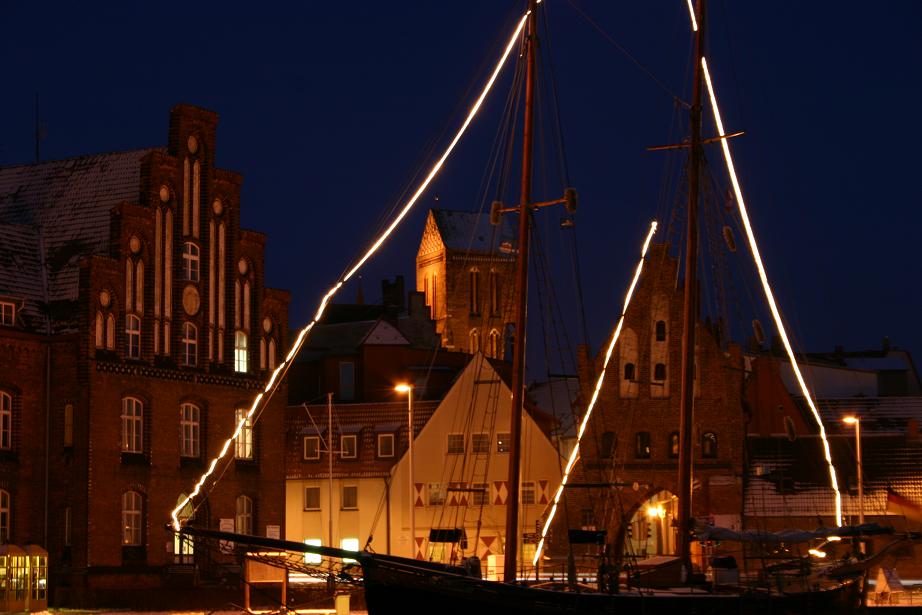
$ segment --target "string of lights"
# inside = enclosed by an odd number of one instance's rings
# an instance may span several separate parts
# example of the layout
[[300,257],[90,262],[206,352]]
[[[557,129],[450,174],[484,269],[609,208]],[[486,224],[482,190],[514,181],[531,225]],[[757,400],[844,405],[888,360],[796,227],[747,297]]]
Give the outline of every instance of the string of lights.
[[502,55],[478,98],[471,108],[465,120],[453,139],[417,189],[391,223],[357,262],[323,297],[312,321],[301,330],[284,361],[273,372],[262,391],[254,399],[246,414],[239,420],[233,433],[224,443],[218,455],[212,459],[207,469],[196,483],[192,492],[178,503],[171,512],[172,526],[175,531],[180,531],[182,524],[179,515],[185,507],[197,497],[219,463],[225,456],[243,429],[253,418],[263,398],[273,394],[279,377],[285,373],[300,350],[312,328],[321,318],[329,303],[340,289],[379,249],[406,216],[440,170],[476,115],[493,86],[521,34],[530,11],[521,18]]
[[626,313],[642,271],[648,249],[657,228],[657,222],[653,221],[643,244],[639,261],[636,267],[633,278],[626,295],[622,311],[606,351],[601,372],[598,378],[591,398],[581,422],[577,434],[577,440],[566,465],[562,479],[553,499],[553,503],[547,518],[542,527],[541,536],[532,563],[536,565],[543,551],[546,536],[556,514],[560,498],[569,479],[570,473],[579,457],[580,444],[598,398],[606,375],[606,371],[615,346],[620,336]]
[[[841,495],[839,490],[836,472],[831,459],[830,449],[824,425],[807,386],[793,351],[766,273],[745,203],[729,146],[728,139],[722,138],[720,142],[741,218],[771,313],[800,389],[818,426],[821,439],[823,443],[825,460],[828,467],[831,484],[835,494],[835,510],[837,526],[842,526]],[[709,95],[715,123],[719,135],[726,135],[706,59],[702,57],[702,67]]]

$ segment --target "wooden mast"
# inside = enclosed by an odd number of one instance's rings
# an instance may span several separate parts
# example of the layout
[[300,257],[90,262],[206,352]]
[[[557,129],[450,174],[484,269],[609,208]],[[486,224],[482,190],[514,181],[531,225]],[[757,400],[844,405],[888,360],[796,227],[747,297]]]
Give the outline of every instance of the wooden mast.
[[529,9],[526,42],[526,70],[521,189],[521,198],[519,206],[519,226],[516,295],[517,303],[514,324],[513,368],[509,466],[507,500],[506,531],[504,551],[504,568],[503,581],[508,584],[516,581],[518,545],[518,508],[520,473],[521,429],[523,409],[528,281],[528,257],[531,215],[531,191],[533,124],[533,103],[536,41],[537,37],[536,18],[537,0],[528,0]]
[[678,494],[679,505],[678,520],[678,552],[686,574],[692,572],[690,552],[692,533],[692,438],[695,370],[696,330],[698,319],[698,282],[697,278],[699,181],[700,177],[702,97],[702,59],[704,55],[705,15],[705,0],[697,0],[697,30],[692,104],[690,111],[690,156],[688,168],[688,184],[686,260],[685,264],[681,380]]

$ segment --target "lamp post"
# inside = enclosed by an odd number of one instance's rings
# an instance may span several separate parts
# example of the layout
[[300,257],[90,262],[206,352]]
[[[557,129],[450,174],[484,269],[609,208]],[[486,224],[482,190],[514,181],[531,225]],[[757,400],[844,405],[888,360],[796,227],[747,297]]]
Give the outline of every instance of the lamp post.
[[409,473],[410,511],[411,543],[411,555],[414,560],[416,557],[415,528],[415,492],[413,452],[413,443],[414,437],[412,401],[413,397],[413,389],[412,385],[406,384],[400,384],[395,387],[396,392],[406,393],[408,402],[408,451]]
[[858,493],[859,505],[859,525],[864,524],[863,491],[862,462],[860,431],[860,419],[855,416],[847,416],[842,419],[845,424],[854,425],[855,429],[856,446],[857,468]]

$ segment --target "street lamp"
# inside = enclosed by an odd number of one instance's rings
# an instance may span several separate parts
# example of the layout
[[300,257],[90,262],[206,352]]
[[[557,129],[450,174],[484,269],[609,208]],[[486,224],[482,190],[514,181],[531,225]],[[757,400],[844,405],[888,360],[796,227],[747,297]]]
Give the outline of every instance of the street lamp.
[[413,453],[413,443],[414,437],[412,401],[413,397],[413,386],[405,383],[396,385],[395,391],[407,394],[408,406],[408,444],[409,478],[410,506],[411,544],[411,550],[412,558],[416,560],[415,523],[415,491]]
[[845,424],[854,425],[855,429],[856,446],[857,466],[858,493],[859,503],[859,525],[864,524],[863,491],[862,464],[860,430],[860,419],[855,416],[847,416],[842,419]]

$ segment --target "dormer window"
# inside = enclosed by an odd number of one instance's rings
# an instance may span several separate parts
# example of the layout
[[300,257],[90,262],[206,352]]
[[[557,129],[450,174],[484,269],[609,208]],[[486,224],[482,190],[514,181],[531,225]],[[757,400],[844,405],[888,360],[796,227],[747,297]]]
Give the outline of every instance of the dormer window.
[[182,256],[183,262],[183,279],[192,282],[198,282],[200,278],[200,254],[199,247],[193,243],[189,242],[185,242],[183,246]]
[[0,301],[0,325],[7,326],[14,326],[15,322],[15,317],[16,307],[14,303],[6,301]]

